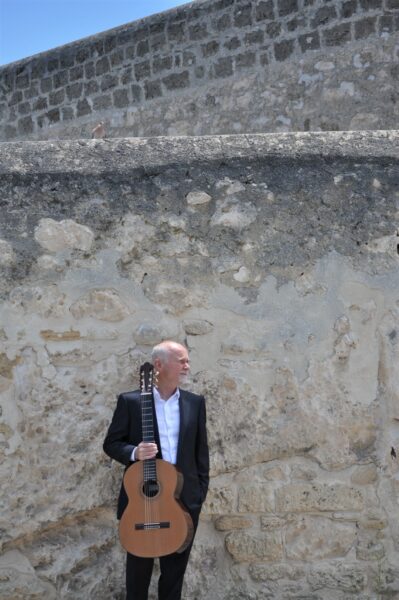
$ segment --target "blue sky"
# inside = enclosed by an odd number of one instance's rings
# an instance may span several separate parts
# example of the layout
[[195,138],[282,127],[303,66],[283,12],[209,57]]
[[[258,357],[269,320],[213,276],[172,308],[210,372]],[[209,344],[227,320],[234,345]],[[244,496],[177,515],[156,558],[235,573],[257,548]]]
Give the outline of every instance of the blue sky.
[[188,0],[181,1],[177,0],[0,0],[0,66],[108,29],[159,12],[187,3]]

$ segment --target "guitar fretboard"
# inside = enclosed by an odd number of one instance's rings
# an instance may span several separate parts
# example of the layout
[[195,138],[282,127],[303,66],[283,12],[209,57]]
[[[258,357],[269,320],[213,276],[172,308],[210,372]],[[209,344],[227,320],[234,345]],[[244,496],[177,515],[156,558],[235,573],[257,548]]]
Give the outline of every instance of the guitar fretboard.
[[[141,404],[142,430],[143,442],[155,442],[154,427],[153,407],[152,400],[152,392],[142,392],[140,396]],[[153,481],[157,479],[156,472],[156,465],[155,458],[151,459],[147,459],[143,462],[144,478],[144,482]]]

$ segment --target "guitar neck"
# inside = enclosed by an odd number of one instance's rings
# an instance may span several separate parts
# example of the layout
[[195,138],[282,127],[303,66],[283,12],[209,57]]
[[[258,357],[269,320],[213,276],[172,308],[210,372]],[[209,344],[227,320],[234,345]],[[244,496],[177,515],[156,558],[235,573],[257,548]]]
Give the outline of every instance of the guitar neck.
[[[154,425],[153,405],[152,396],[152,392],[142,392],[140,396],[141,406],[142,428],[142,436],[144,442],[155,442]],[[156,465],[155,458],[150,459],[143,460],[144,476],[144,481],[156,479]]]

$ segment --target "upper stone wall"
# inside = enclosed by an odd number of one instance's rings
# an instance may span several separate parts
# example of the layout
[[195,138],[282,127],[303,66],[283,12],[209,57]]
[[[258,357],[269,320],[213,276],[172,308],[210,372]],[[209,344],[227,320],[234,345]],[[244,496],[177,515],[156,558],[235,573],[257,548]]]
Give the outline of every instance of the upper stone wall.
[[394,129],[398,114],[398,49],[396,40],[399,27],[399,0],[254,0],[211,0],[193,3],[100,34],[0,68],[0,140],[89,137],[93,126],[103,119],[109,137],[246,132],[357,129]]

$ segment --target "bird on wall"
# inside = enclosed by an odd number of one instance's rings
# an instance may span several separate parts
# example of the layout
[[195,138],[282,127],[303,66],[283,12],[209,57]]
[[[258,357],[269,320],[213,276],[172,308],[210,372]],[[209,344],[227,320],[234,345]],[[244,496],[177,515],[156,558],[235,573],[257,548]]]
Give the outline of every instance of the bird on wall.
[[91,134],[91,138],[94,139],[103,139],[105,136],[105,130],[104,123],[105,122],[101,121],[92,129]]

